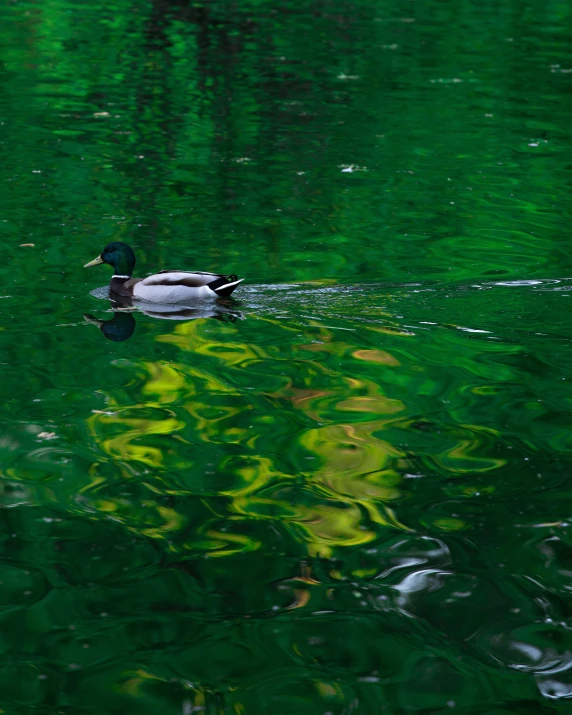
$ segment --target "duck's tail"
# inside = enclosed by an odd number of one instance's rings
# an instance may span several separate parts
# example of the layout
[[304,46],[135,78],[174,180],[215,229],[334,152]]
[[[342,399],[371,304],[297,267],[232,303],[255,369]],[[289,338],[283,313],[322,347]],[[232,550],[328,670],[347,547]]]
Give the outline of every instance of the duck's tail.
[[244,279],[237,279],[237,275],[231,275],[227,277],[227,282],[219,286],[211,288],[220,296],[225,297],[229,297],[237,287]]

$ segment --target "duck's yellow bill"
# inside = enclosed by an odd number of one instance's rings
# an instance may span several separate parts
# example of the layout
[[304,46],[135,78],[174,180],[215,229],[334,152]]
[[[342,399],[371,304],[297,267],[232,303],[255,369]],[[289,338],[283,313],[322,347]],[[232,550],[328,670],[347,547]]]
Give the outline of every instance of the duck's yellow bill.
[[84,268],[91,267],[100,264],[104,263],[103,258],[102,260],[101,254],[100,256],[84,265]]

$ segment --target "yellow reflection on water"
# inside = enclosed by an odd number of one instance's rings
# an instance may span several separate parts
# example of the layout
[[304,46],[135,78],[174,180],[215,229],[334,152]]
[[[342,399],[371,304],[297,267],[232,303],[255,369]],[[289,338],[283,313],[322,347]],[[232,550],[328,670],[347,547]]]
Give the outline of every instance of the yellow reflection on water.
[[[379,537],[379,528],[409,530],[399,515],[400,506],[411,497],[403,476],[416,468],[411,454],[393,441],[394,427],[418,434],[408,401],[391,396],[392,385],[418,379],[420,365],[406,363],[390,349],[357,347],[322,325],[311,325],[318,342],[289,343],[282,349],[275,345],[253,347],[238,340],[236,328],[224,325],[214,334],[200,320],[176,325],[173,331],[156,339],[185,352],[178,361],[148,361],[137,364],[138,385],[129,392],[134,404],[118,406],[110,396],[108,412],[99,412],[86,419],[91,435],[108,462],[130,466],[130,472],[158,501],[147,501],[147,516],[140,517],[137,504],[130,508],[109,496],[91,502],[92,507],[155,539],[181,532],[186,522],[174,507],[159,503],[160,496],[200,496],[206,509],[187,536],[168,547],[203,552],[222,557],[259,548],[262,542],[252,532],[258,522],[266,522],[304,546],[308,555],[331,556],[337,548],[368,544]],[[492,452],[499,435],[494,430],[477,425],[440,426],[437,440],[426,437],[427,452],[418,452],[450,474],[492,471],[506,463]],[[431,522],[440,530],[465,529],[465,523],[442,515]],[[105,481],[96,468],[91,470],[92,487],[105,491]],[[316,355],[310,360],[300,358],[300,349]],[[232,533],[220,528],[224,521],[232,525]],[[264,380],[266,369],[275,370]],[[472,493],[465,484],[462,493]],[[281,429],[279,440],[273,431]]]

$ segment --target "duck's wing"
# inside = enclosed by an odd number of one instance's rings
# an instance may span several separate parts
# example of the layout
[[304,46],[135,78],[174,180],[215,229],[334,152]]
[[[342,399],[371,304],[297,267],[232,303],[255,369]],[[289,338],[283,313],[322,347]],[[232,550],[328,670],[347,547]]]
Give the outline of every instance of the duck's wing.
[[133,286],[133,293],[135,297],[155,302],[174,303],[181,302],[188,299],[199,299],[220,296],[226,297],[230,295],[242,280],[233,275],[225,275],[203,272],[169,271],[165,271],[148,276]]
[[173,271],[165,270],[151,275],[142,279],[141,284],[145,286],[185,286],[191,288],[199,288],[210,284],[221,279],[228,281],[229,277],[219,274],[204,272]]
[[152,275],[157,275],[169,273],[179,273],[192,274],[210,276],[215,276],[220,277],[224,274],[218,274],[210,272],[198,271],[191,271],[173,270],[165,269],[167,270],[158,271]]

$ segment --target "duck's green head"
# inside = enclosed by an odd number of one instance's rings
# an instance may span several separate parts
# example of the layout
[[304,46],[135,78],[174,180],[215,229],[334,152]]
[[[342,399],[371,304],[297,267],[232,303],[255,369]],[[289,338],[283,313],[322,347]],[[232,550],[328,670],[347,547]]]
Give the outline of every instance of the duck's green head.
[[104,263],[111,265],[114,269],[114,274],[123,277],[131,277],[135,263],[135,258],[134,253],[130,246],[121,242],[112,242],[106,246],[100,256],[85,265],[85,268]]

